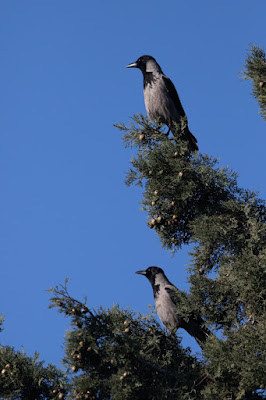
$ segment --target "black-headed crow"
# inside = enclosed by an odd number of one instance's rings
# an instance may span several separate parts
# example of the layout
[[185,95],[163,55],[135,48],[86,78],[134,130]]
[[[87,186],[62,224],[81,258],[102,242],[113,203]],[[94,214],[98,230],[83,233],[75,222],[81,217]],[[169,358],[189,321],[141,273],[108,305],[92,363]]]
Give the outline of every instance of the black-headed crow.
[[[170,130],[175,134],[175,124],[180,124],[180,118],[185,117],[185,113],[174,85],[170,79],[164,74],[160,66],[152,56],[145,55],[140,57],[137,61],[127,65],[127,68],[138,68],[142,71],[144,82],[144,98],[146,110],[148,115],[151,120],[156,121],[158,120],[169,127],[168,134]],[[190,131],[188,127],[184,131],[185,137],[189,142],[191,150],[195,151],[198,150],[197,140],[193,134]]]
[[138,271],[135,273],[143,275],[150,281],[153,291],[155,302],[156,310],[163,325],[170,331],[175,331],[179,328],[185,329],[190,335],[194,337],[200,346],[203,345],[210,333],[210,331],[204,326],[204,322],[200,316],[196,316],[194,312],[186,313],[186,315],[182,315],[179,299],[181,299],[181,295],[184,299],[186,298],[185,294],[180,291],[169,281],[161,268],[155,266],[151,266],[145,270]]

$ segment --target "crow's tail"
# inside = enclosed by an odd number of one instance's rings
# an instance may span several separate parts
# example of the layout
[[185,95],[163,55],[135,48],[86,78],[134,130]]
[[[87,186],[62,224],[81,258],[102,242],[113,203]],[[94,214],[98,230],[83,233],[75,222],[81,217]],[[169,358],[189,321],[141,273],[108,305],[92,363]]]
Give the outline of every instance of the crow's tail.
[[189,129],[187,127],[186,135],[187,137],[192,150],[193,151],[198,151],[199,149],[197,144],[197,140],[195,136],[191,133]]
[[197,140],[195,136],[191,133],[187,125],[186,123],[186,125],[182,127],[182,124],[179,122],[175,122],[171,124],[169,128],[172,132],[174,136],[179,136],[179,135],[189,142],[190,148],[193,151],[198,151],[199,149],[197,144]]
[[199,344],[202,348],[207,338],[212,334],[210,330],[203,325],[203,320],[196,320],[192,318],[190,318],[188,322],[182,320],[182,324],[180,324],[180,327],[186,330],[189,334],[195,338],[198,344]]

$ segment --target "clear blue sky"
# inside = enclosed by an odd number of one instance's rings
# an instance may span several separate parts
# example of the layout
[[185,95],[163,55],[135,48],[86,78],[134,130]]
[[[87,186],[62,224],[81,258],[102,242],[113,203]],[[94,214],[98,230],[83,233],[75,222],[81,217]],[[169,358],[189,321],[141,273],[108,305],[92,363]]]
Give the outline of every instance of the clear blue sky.
[[[265,22],[266,4],[264,0],[248,1],[133,1],[31,1],[13,0],[0,2],[0,106],[1,110],[0,161],[1,196],[0,201],[1,251],[0,310],[5,316],[4,332],[0,336],[1,343],[11,345],[20,350],[22,344],[29,355],[38,350],[42,359],[59,365],[63,354],[63,336],[69,322],[54,310],[48,310],[49,294],[44,290],[70,277],[70,292],[79,299],[87,294],[89,307],[111,306],[115,303],[143,312],[154,302],[149,282],[133,272],[151,265],[158,265],[164,268],[171,281],[180,288],[188,290],[186,266],[190,263],[186,248],[173,256],[162,248],[154,232],[145,225],[146,215],[139,210],[140,189],[124,187],[124,178],[131,152],[124,149],[119,133],[112,125],[118,121],[128,122],[133,113],[145,112],[140,71],[124,69],[126,65],[144,54],[153,55],[176,86],[189,119],[190,129],[198,139],[201,152],[220,158],[221,165],[228,165],[239,173],[240,186],[257,189],[265,199],[265,123],[258,114],[258,105],[252,97],[250,83],[239,79],[238,73],[243,67],[249,43],[265,46],[266,28]],[[193,340],[184,336],[184,344],[197,350]]]

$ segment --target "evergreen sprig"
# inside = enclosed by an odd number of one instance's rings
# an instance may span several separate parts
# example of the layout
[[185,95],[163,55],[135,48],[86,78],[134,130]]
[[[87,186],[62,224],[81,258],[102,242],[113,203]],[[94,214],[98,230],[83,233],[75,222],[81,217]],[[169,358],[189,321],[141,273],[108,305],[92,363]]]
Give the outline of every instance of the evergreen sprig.
[[7,400],[61,400],[65,399],[68,392],[68,382],[66,376],[61,370],[50,364],[45,367],[43,365],[43,361],[39,361],[39,355],[37,352],[33,357],[29,357],[23,352],[15,351],[11,346],[0,346],[0,398]]
[[174,250],[189,242],[192,236],[191,226],[193,221],[203,215],[209,216],[223,213],[226,202],[235,197],[239,197],[241,192],[237,187],[235,174],[227,169],[215,167],[218,160],[199,154],[191,153],[186,140],[182,139],[182,130],[180,130],[180,137],[169,138],[159,130],[159,127],[151,123],[146,132],[147,121],[142,115],[133,117],[129,128],[122,124],[116,126],[125,133],[123,137],[126,145],[136,146],[136,152],[131,161],[131,167],[126,179],[127,185],[137,184],[144,187],[144,191],[142,203],[143,209],[149,213],[148,226],[155,229],[162,241],[163,246]]
[[[100,308],[93,312],[83,303],[71,298],[65,286],[61,286],[50,290],[54,294],[51,300],[53,306],[57,306],[60,312],[64,312],[75,323],[77,314],[80,314],[80,325],[67,333],[66,338],[66,355],[64,361],[66,365],[73,373],[73,392],[76,399],[114,399],[118,400],[131,399],[187,399],[200,398],[199,390],[206,382],[206,378],[202,380],[203,369],[198,361],[190,355],[189,350],[184,350],[180,345],[180,340],[175,334],[167,334],[156,321],[153,313],[146,316],[136,314],[128,309],[122,309],[117,306],[107,309]],[[81,313],[80,304],[87,312]]]
[[2,326],[4,321],[4,317],[3,314],[0,314],[0,333],[3,329],[3,327]]
[[266,58],[265,53],[263,48],[252,45],[247,56],[246,61],[245,70],[242,72],[244,79],[252,79],[252,94],[257,100],[259,104],[260,108],[260,113],[265,121],[266,119]]

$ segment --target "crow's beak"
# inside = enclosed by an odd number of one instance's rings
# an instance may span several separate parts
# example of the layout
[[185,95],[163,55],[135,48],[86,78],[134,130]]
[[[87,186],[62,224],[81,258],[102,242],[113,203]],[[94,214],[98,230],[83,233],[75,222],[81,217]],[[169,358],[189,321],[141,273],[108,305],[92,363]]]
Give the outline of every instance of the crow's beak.
[[146,270],[141,270],[139,271],[134,272],[137,274],[146,275]]
[[126,68],[137,68],[138,66],[137,62],[133,62],[133,63],[127,65]]

